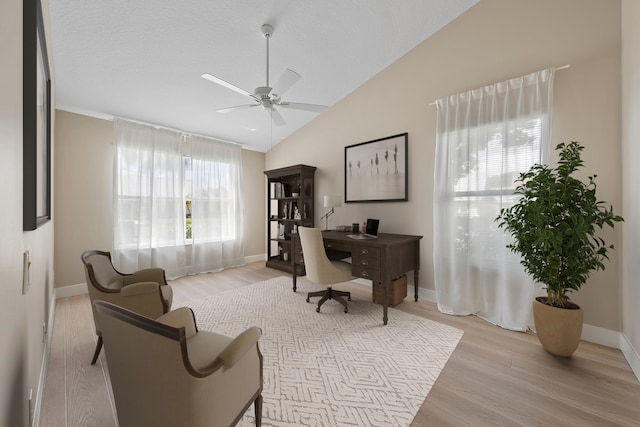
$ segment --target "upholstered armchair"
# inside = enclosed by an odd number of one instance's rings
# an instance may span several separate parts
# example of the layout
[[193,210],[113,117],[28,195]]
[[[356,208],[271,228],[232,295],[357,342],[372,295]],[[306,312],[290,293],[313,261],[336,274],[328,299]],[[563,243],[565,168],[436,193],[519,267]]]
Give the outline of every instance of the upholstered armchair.
[[262,396],[262,357],[257,344],[262,331],[256,327],[251,327],[234,338],[205,331],[198,331],[192,310],[185,307],[178,308],[154,320],[108,302],[96,301],[94,305],[97,311],[105,348],[105,354],[114,397],[118,420],[121,427],[138,426],[185,426],[194,427],[231,426],[237,423],[253,403],[255,408],[256,426],[261,426]]
[[[122,273],[116,270],[112,264],[110,252],[95,250],[84,251],[81,258],[84,265],[88,291],[91,302],[99,300],[107,301],[119,305],[148,317],[157,318],[170,310],[172,302],[172,288],[167,284],[164,270],[160,268],[143,269],[131,274]],[[98,340],[91,363],[92,365],[96,362],[103,344],[100,327],[95,308],[92,303],[92,311]]]

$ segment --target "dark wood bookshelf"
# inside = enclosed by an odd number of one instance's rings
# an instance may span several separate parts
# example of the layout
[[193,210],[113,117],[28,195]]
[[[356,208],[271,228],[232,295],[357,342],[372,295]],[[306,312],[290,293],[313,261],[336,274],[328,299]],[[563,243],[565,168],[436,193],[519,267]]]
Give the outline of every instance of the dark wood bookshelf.
[[[293,269],[291,235],[296,234],[297,226],[314,227],[314,176],[316,167],[305,165],[296,165],[263,172],[267,177],[267,257],[266,266],[291,273]],[[304,275],[304,267],[298,264],[296,274]]]

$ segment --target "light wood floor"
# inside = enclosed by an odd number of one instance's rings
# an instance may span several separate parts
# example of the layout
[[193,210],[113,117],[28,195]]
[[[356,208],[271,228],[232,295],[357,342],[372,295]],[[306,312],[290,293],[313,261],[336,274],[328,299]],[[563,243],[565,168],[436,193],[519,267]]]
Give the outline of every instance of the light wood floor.
[[[415,302],[410,295],[398,309],[464,330],[464,335],[419,411],[411,426],[640,426],[640,384],[619,350],[582,341],[572,359],[555,358],[544,351],[533,334],[508,331],[471,316],[460,317],[441,314],[433,303],[425,301]],[[95,339],[88,295],[57,300],[50,359],[42,405],[41,426],[91,426],[108,427],[117,425],[106,380],[107,372],[103,357],[94,366],[90,365]],[[263,261],[213,274],[190,276],[172,282],[175,304],[283,275],[281,271],[265,268]],[[340,288],[352,292],[354,298],[371,300],[371,288],[353,283]]]

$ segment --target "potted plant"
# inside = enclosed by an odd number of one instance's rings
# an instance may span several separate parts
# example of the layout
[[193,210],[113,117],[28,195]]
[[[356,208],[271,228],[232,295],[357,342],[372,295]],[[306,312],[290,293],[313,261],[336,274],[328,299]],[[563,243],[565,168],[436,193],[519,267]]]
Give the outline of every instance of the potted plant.
[[297,184],[293,187],[292,192],[292,197],[298,197],[300,194],[300,186],[301,185]]
[[514,194],[522,196],[517,203],[509,208],[503,208],[496,219],[499,223],[499,227],[511,233],[514,239],[507,247],[521,256],[521,263],[526,271],[535,281],[543,284],[547,292],[547,297],[537,297],[533,303],[534,322],[539,340],[547,352],[565,357],[571,356],[577,347],[581,335],[583,314],[579,306],[569,300],[568,293],[580,289],[587,279],[591,271],[604,270],[604,261],[613,245],[608,245],[595,232],[605,226],[614,227],[614,223],[623,221],[622,217],[615,215],[612,208],[596,198],[596,175],[589,176],[586,183],[572,176],[584,164],[579,155],[584,148],[577,142],[573,141],[567,144],[561,143],[556,148],[559,152],[559,163],[554,169],[546,165],[536,164],[527,172],[520,174]]

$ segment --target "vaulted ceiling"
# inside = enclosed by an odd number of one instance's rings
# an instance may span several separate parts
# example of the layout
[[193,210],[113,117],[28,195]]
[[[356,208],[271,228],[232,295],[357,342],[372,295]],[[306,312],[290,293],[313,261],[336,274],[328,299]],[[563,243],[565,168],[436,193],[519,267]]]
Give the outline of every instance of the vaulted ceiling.
[[475,4],[478,0],[324,0],[108,0],[96,1],[50,0],[53,57],[58,109],[104,118],[122,117],[235,142],[253,150],[266,151],[322,113],[277,108],[286,124],[279,127],[273,123],[268,110],[258,107],[237,110],[223,114],[215,110],[255,102],[247,96],[201,78],[202,73],[209,73],[249,92],[266,83],[266,40],[260,29],[265,22],[274,28],[269,44],[269,67],[270,87],[289,68],[302,76],[281,98],[286,101],[331,106]]

